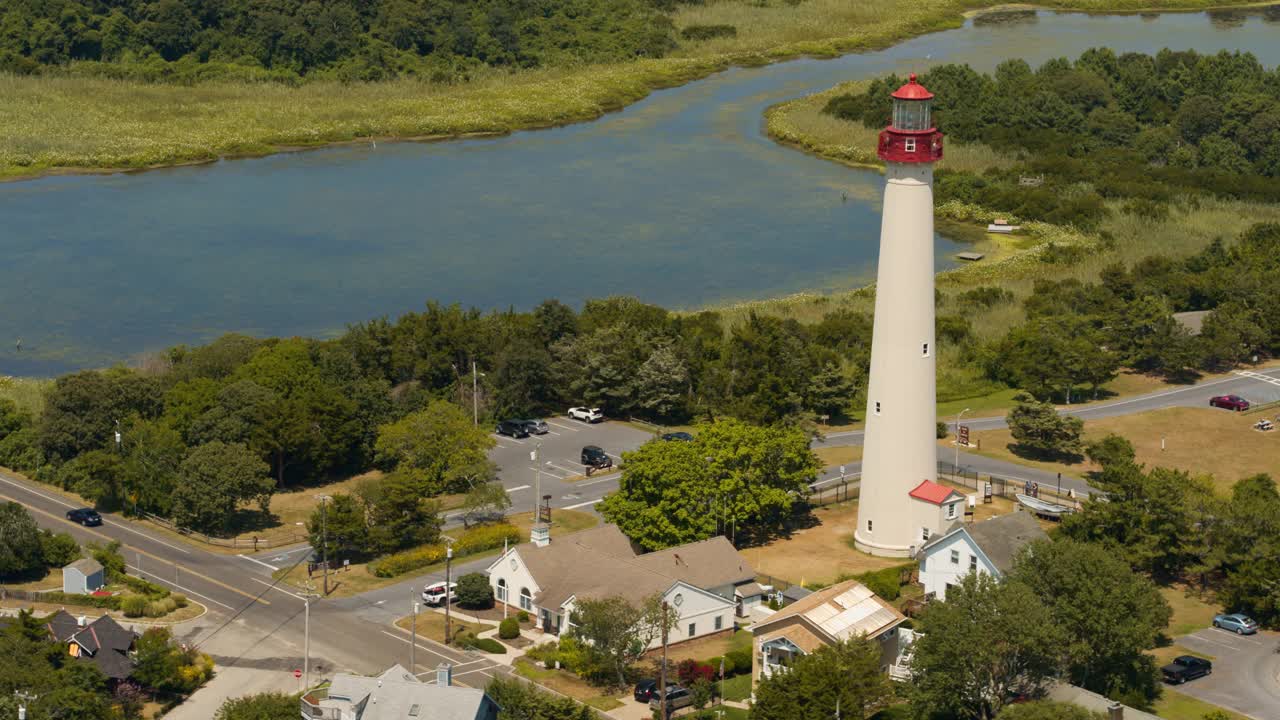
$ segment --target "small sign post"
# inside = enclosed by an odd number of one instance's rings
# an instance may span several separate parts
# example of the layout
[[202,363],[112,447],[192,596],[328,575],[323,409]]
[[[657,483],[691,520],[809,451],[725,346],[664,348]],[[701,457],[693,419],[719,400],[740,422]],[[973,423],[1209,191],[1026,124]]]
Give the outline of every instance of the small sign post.
[[969,444],[969,426],[961,425],[958,430],[958,443],[963,446],[967,447]]

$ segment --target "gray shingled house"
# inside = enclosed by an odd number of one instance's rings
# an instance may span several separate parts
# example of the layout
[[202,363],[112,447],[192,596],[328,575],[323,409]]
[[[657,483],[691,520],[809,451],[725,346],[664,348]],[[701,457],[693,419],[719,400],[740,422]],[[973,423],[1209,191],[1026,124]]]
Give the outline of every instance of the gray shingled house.
[[340,673],[335,676],[327,689],[310,692],[302,697],[300,703],[301,717],[308,720],[430,720],[496,720],[499,707],[483,690],[453,686],[451,667],[445,665],[438,669],[433,682],[423,682],[400,665],[395,665],[376,677],[370,677]]

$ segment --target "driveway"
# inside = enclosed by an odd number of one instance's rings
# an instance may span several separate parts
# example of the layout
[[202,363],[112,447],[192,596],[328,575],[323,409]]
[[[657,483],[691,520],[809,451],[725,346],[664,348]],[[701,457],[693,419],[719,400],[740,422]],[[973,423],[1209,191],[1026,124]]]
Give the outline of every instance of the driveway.
[[1176,639],[1179,645],[1213,658],[1213,671],[1211,675],[1177,686],[1177,690],[1210,703],[1224,707],[1258,720],[1280,720],[1280,641],[1280,632],[1262,632],[1249,636],[1240,636],[1221,629],[1207,628]]

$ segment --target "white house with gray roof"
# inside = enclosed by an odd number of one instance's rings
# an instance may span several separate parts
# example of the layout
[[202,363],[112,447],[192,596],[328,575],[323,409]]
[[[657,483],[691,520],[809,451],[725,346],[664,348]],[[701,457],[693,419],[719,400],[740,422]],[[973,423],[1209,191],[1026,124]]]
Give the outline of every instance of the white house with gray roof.
[[328,688],[308,692],[300,701],[301,717],[305,720],[456,720],[496,720],[500,708],[483,690],[452,685],[451,667],[442,665],[432,682],[423,682],[401,666],[394,665],[376,678],[342,673],[336,674]]
[[958,584],[965,575],[973,572],[989,574],[998,579],[1011,570],[1018,552],[1030,542],[1048,537],[1032,514],[1019,511],[971,524],[957,523],[925,544],[920,552],[919,577],[927,597],[945,601],[948,587]]
[[526,610],[544,631],[558,636],[569,629],[573,606],[582,599],[620,596],[634,603],[659,594],[678,615],[678,625],[668,638],[671,643],[734,630],[734,618],[740,602],[757,600],[762,591],[755,582],[755,572],[725,538],[720,537],[641,555],[615,525],[608,524],[575,533],[545,544],[527,543],[512,547],[487,569],[496,600],[516,610]]

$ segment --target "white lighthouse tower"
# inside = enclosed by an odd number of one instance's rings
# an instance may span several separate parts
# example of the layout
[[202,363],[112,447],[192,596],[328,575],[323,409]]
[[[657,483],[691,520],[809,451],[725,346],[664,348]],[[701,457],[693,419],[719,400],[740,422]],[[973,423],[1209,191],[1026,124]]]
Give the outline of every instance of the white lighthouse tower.
[[878,154],[887,164],[879,258],[858,518],[854,544],[863,551],[882,556],[908,556],[962,512],[963,495],[937,484],[934,251],[933,164],[943,156],[943,137],[931,120],[932,95],[911,75],[908,83],[893,93],[892,123],[880,134]]

